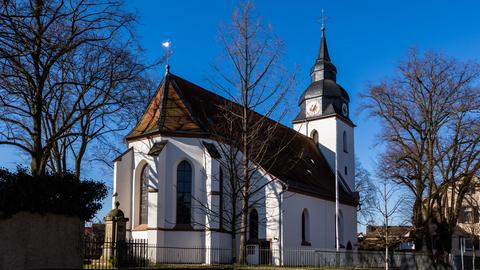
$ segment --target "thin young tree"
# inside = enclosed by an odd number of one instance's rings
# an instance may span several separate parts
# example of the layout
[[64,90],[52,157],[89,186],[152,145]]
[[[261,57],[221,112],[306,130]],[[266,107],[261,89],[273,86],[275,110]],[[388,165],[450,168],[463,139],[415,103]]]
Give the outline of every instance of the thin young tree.
[[382,218],[383,224],[383,229],[379,232],[383,241],[383,246],[385,250],[385,269],[389,269],[390,265],[389,250],[396,242],[390,234],[390,226],[393,224],[394,220],[399,220],[401,211],[401,206],[403,202],[403,198],[398,193],[399,188],[388,180],[389,179],[383,177],[381,181],[375,189],[378,196],[377,201],[375,205],[375,209],[378,215]]
[[[382,162],[380,168],[386,176],[407,188],[413,198],[412,222],[416,233],[416,248],[433,250],[434,244],[440,253],[451,252],[451,240],[464,196],[474,176],[480,169],[480,110],[480,88],[473,87],[480,74],[478,65],[474,63],[463,63],[439,54],[429,52],[420,57],[413,49],[405,62],[401,63],[395,76],[370,87],[369,93],[365,97],[365,108],[383,124],[380,140],[386,148],[381,156]],[[438,242],[428,241],[433,235],[437,236]],[[437,226],[429,226],[433,222]],[[435,232],[429,230],[436,227]]]
[[[286,112],[281,106],[287,93],[291,88],[295,76],[285,72],[281,67],[280,57],[282,53],[283,43],[273,35],[271,26],[262,24],[259,18],[254,15],[254,5],[247,0],[233,13],[231,26],[221,28],[220,38],[225,50],[228,66],[213,66],[218,76],[210,80],[215,87],[241,106],[226,106],[224,116],[231,120],[235,123],[227,141],[227,147],[234,147],[225,151],[235,153],[239,151],[241,155],[231,155],[227,163],[237,162],[240,156],[240,163],[228,167],[232,187],[232,211],[236,211],[236,206],[239,202],[238,212],[239,221],[237,226],[237,212],[232,213],[231,217],[232,235],[239,230],[239,253],[238,262],[242,263],[246,262],[247,222],[249,210],[255,204],[253,196],[260,192],[267,183],[262,181],[266,178],[269,170],[269,166],[273,166],[278,155],[293,138],[283,138],[279,140],[279,130],[285,128],[279,122]],[[278,141],[275,149],[271,147],[273,139]],[[276,116],[277,121],[273,121],[269,118]],[[222,130],[220,138],[226,135]]]
[[138,51],[134,41],[133,31],[134,15],[123,10],[123,2],[115,0],[101,1],[82,0],[66,1],[19,0],[15,1],[3,1],[0,5],[0,115],[0,144],[13,146],[29,155],[31,159],[30,166],[33,175],[43,175],[47,169],[57,172],[65,172],[71,160],[65,157],[68,153],[73,154],[73,161],[76,174],[80,174],[80,166],[87,144],[95,137],[108,131],[120,128],[111,126],[107,119],[122,109],[125,101],[131,100],[131,92],[144,78],[144,72],[147,67],[135,53]]

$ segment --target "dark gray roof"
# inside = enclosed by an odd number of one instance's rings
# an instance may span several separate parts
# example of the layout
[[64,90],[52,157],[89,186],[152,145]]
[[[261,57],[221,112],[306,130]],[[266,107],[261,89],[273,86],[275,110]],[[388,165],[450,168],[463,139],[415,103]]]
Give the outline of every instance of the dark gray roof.
[[148,155],[154,156],[158,156],[161,152],[165,146],[168,142],[168,140],[164,140],[159,142],[154,143],[154,144],[150,149],[148,153]]
[[341,86],[334,81],[329,79],[326,79],[317,81],[311,83],[301,96],[299,100],[299,106],[303,101],[303,100],[321,96],[326,97],[339,97],[343,99],[348,102],[350,101],[349,96],[346,90]]
[[215,159],[219,159],[221,158],[221,154],[219,153],[217,149],[213,143],[209,143],[204,141],[202,142],[210,156]]

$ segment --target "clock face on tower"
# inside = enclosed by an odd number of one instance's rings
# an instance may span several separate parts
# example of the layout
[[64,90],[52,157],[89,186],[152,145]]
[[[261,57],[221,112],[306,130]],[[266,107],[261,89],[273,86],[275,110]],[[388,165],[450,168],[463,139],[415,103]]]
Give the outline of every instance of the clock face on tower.
[[312,101],[308,103],[307,104],[307,112],[306,110],[307,116],[313,116],[319,114],[320,110],[320,103],[317,101]]
[[343,116],[348,117],[348,107],[346,103],[343,103],[342,106],[342,112]]

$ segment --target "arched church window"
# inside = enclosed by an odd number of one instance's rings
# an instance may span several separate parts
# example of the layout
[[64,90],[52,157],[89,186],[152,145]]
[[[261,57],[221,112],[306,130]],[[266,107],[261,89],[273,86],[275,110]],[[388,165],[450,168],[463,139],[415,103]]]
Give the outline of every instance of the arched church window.
[[344,244],[344,221],[343,214],[341,210],[339,210],[339,215],[338,219],[339,225],[339,239],[340,247],[344,247],[343,242]]
[[343,131],[343,151],[346,153],[348,153],[347,142],[347,136],[346,131]]
[[140,203],[139,208],[140,220],[140,224],[148,224],[148,191],[149,179],[150,167],[149,165],[145,165],[142,170],[141,176],[140,187]]
[[224,176],[223,171],[221,167],[219,167],[219,191],[220,195],[219,202],[219,214],[220,212],[219,220],[219,224],[220,228],[223,228],[223,218],[224,220],[223,213],[223,200],[224,182]]
[[189,225],[191,222],[191,196],[192,174],[192,167],[188,162],[184,160],[178,165],[177,170],[177,200],[176,207],[177,205],[176,218],[176,223],[178,224]]
[[249,239],[258,239],[259,224],[259,220],[258,213],[256,209],[252,209],[250,213],[249,220]]
[[318,144],[319,138],[318,132],[314,129],[311,133],[311,138],[314,140],[315,144]]
[[309,214],[307,209],[304,209],[302,213],[301,226],[302,245],[310,245],[309,241],[310,233],[310,225]]

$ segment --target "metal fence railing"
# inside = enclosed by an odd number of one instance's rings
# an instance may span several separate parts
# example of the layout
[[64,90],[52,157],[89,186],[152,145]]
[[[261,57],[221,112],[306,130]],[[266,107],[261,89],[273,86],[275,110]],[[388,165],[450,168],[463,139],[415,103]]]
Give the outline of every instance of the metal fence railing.
[[90,239],[86,239],[84,242],[84,269],[101,269],[124,268],[146,269],[149,265],[147,249],[148,245],[146,240],[140,239],[131,239],[124,241],[120,241],[116,242],[112,241],[97,241]]
[[[231,249],[208,247],[177,247],[148,245],[146,240],[129,240],[119,243],[85,241],[84,264],[85,269],[133,268],[138,269],[154,268],[162,265],[171,264],[209,265],[228,264],[234,263]],[[308,248],[286,248],[282,251],[278,249],[260,248],[256,245],[247,246],[245,261],[236,263],[255,265],[298,267],[358,268],[372,269],[385,267],[385,256],[383,251],[337,251]],[[391,252],[388,259],[390,267],[398,269],[428,269],[434,260],[428,255],[423,253],[407,252]]]
[[[338,252],[330,250],[285,248],[282,253],[279,249],[262,249],[257,246],[247,246],[247,255],[244,261],[238,263],[252,265],[280,266],[297,267],[329,267],[333,268],[340,267],[358,267],[370,269],[375,268],[383,268],[385,265],[385,253],[378,251],[340,251]],[[162,264],[231,264],[233,256],[230,249],[197,247],[179,248],[181,247],[168,247],[148,245],[148,257],[151,263]],[[429,255],[423,253],[407,252],[391,252],[389,258],[389,266],[393,268],[408,269],[414,269],[419,265],[431,265],[432,261]]]

